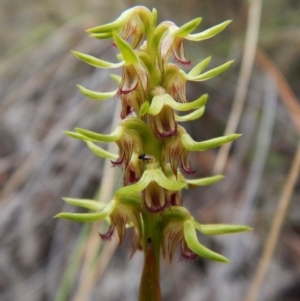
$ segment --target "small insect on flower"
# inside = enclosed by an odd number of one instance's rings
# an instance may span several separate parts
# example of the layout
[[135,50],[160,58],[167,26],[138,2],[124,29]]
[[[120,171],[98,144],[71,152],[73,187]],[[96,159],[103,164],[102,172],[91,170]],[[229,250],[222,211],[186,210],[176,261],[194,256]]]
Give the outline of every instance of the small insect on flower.
[[138,157],[138,159],[142,160],[147,162],[152,160],[155,158],[153,156],[146,154],[140,154]]

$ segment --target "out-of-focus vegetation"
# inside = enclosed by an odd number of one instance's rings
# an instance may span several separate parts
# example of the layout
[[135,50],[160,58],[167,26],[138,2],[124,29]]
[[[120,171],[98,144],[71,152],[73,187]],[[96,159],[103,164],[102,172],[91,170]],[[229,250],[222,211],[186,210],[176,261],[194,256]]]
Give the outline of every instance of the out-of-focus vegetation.
[[[71,1],[2,0],[0,4],[0,212],[0,299],[4,301],[84,300],[136,300],[142,261],[141,254],[136,254],[130,261],[130,246],[124,245],[113,253],[113,242],[103,245],[97,236],[97,229],[63,221],[52,220],[52,216],[63,210],[62,196],[93,198],[97,193],[103,174],[103,162],[92,154],[83,144],[64,136],[61,132],[78,126],[101,132],[109,132],[118,98],[100,104],[84,98],[76,89],[78,82],[93,90],[106,91],[115,88],[106,71],[93,69],[74,58],[69,51],[73,49],[114,61],[114,49],[109,43],[93,40],[86,35],[85,29],[114,20],[127,7],[139,4],[157,8],[160,20],[169,18],[179,25],[201,15],[203,19],[200,30],[229,19],[234,21],[221,35],[188,48],[187,55],[194,63],[212,54],[212,66],[233,58],[236,62],[231,69],[214,80],[188,86],[190,99],[195,99],[199,94],[208,92],[210,96],[205,114],[201,119],[187,125],[195,140],[212,138],[223,134],[228,121],[237,86],[241,81],[241,65],[247,28],[256,27],[247,18],[253,1],[230,0],[148,1],[93,0]],[[271,231],[274,227],[273,218],[283,213],[284,221],[271,260],[261,286],[256,286],[259,301],[295,301],[300,299],[300,204],[300,191],[299,178],[294,186],[289,175],[292,165],[299,173],[299,166],[293,160],[299,139],[300,58],[300,2],[296,0],[264,0],[262,6],[256,55],[237,132],[244,134],[232,147],[224,170],[225,180],[217,185],[196,190],[185,197],[190,208],[198,212],[198,219],[204,223],[247,223],[255,229],[252,233],[240,235],[233,239],[227,237],[201,238],[203,242],[231,259],[232,265],[215,264],[199,259],[195,262],[164,264],[162,272],[162,288],[164,300],[223,300],[246,300],[253,283]],[[199,176],[210,176],[218,151],[193,154],[191,158]],[[281,199],[289,200],[287,212],[275,209]],[[93,250],[97,250],[97,258],[88,261]],[[281,196],[290,184],[290,201],[287,194]],[[91,279],[85,287],[86,279]]]

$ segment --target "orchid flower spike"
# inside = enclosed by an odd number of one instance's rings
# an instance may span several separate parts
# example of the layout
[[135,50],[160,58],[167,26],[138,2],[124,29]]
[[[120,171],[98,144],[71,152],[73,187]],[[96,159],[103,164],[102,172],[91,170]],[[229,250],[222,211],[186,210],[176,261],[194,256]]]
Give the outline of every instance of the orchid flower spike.
[[[127,10],[116,20],[108,24],[98,26],[87,30],[91,37],[102,40],[110,38],[119,52],[114,62],[108,62],[93,56],[76,51],[72,52],[80,60],[97,68],[108,69],[121,69],[122,76],[111,75],[118,85],[115,90],[107,92],[93,91],[79,85],[79,89],[85,96],[95,100],[105,101],[116,96],[121,103],[120,124],[109,134],[103,134],[80,128],[65,132],[68,136],[83,141],[92,152],[99,157],[111,160],[113,166],[119,166],[123,171],[123,184],[116,191],[112,199],[99,201],[73,198],[63,198],[67,203],[87,210],[87,212],[61,212],[54,217],[80,222],[89,222],[102,221],[108,223],[108,232],[99,234],[102,240],[107,240],[116,232],[121,243],[129,226],[134,229],[134,251],[140,250],[144,251],[145,258],[139,294],[139,301],[161,301],[159,278],[160,254],[172,261],[178,249],[183,259],[193,260],[199,257],[228,264],[228,259],[203,245],[198,239],[197,232],[203,235],[219,235],[251,230],[248,226],[221,224],[202,224],[185,208],[181,192],[186,189],[213,184],[223,179],[224,175],[212,175],[198,179],[191,178],[195,171],[189,160],[189,153],[208,150],[236,140],[242,135],[233,133],[229,135],[210,139],[205,141],[195,141],[179,123],[194,120],[201,117],[204,113],[208,95],[204,94],[193,100],[186,99],[186,86],[189,81],[197,82],[208,80],[224,72],[234,61],[230,61],[209,70],[205,71],[212,57],[203,58],[199,63],[193,64],[184,54],[184,40],[199,42],[213,37],[221,32],[230,24],[230,20],[198,33],[193,33],[203,18],[197,18],[180,26],[168,20],[157,25],[157,12],[142,6],[136,6]],[[117,143],[118,153],[109,152],[97,143]]]

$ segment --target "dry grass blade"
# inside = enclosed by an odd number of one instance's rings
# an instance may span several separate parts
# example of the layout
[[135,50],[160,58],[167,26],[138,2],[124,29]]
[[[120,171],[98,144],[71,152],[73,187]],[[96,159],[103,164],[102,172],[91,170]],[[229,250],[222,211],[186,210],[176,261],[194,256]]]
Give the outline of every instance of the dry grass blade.
[[236,219],[235,219],[237,223],[248,224],[252,222],[253,218],[253,213],[255,198],[257,194],[263,178],[263,172],[265,168],[270,149],[273,131],[273,128],[276,116],[278,94],[276,84],[273,78],[267,74],[265,81],[265,85],[266,89],[263,104],[263,108],[261,121],[259,125],[256,145],[255,148],[254,157],[252,161],[248,177],[245,186],[244,199],[243,203],[239,209]]
[[296,181],[299,173],[300,167],[300,141],[299,143],[292,164],[279,201],[276,212],[273,219],[270,232],[265,245],[264,250],[259,262],[258,268],[253,281],[250,287],[247,295],[245,301],[256,301],[259,291],[259,290],[264,278],[271,260],[285,216],[286,211],[295,186]]
[[[100,255],[97,260],[93,265],[93,266],[88,269],[84,275],[82,275],[82,279],[79,287],[72,301],[82,301],[89,300],[90,293],[94,288],[96,283],[108,264],[115,250],[118,245],[118,239],[115,235],[103,249]],[[99,243],[99,238],[92,229],[91,233],[95,233],[90,238],[91,239],[96,238]],[[94,252],[98,248],[93,248]],[[85,257],[88,259],[93,259],[90,257]]]
[[[249,1],[249,15],[247,28],[246,39],[244,47],[244,53],[236,91],[232,108],[227,125],[225,131],[225,136],[236,131],[243,109],[246,97],[248,87],[251,75],[253,64],[255,56],[255,52],[257,45],[260,23],[261,8],[262,4],[260,0]],[[223,172],[228,155],[230,149],[231,143],[227,143],[221,147],[218,153],[213,170],[214,174],[218,174]]]
[[[87,300],[99,277],[109,262],[118,244],[117,236],[112,238],[108,245],[106,245],[99,256],[97,256],[99,249],[100,242],[97,233],[99,227],[99,223],[94,223],[87,242],[85,256],[83,260],[83,266],[80,284],[74,296],[73,301],[82,301]],[[104,200],[110,200],[112,195],[116,180],[116,170],[111,168],[111,163],[106,160],[103,173],[104,177],[101,183],[99,199]],[[112,124],[113,129],[116,127],[119,121],[119,112],[120,102],[115,110],[114,117]],[[113,152],[117,152],[115,144],[110,144],[107,151]],[[95,258],[97,262],[94,262]]]
[[[252,160],[249,167],[249,172],[243,176],[244,189],[241,195],[239,196],[240,200],[239,205],[234,210],[229,202],[224,202],[228,205],[220,209],[221,214],[230,210],[231,222],[235,224],[240,224],[253,225],[256,213],[256,201],[259,196],[266,169],[268,157],[270,152],[274,124],[276,119],[277,103],[277,95],[276,83],[272,77],[266,73],[264,83],[264,94],[263,101],[257,99],[257,103],[262,103],[262,108],[256,112],[260,112],[260,118],[256,115],[252,125],[257,124],[256,130],[257,132],[256,139],[250,140],[253,146]],[[231,275],[246,265],[245,258],[251,258],[252,250],[253,247],[249,241],[250,236],[238,235],[237,236],[227,237],[223,245],[223,254],[228,258],[232,259],[230,266],[216,265],[211,268],[211,278],[218,290],[215,294],[218,300],[238,300],[236,295],[239,295],[237,282],[242,280],[236,280],[235,285],[231,285],[229,280]],[[236,174],[237,172],[233,172],[231,166],[230,172]],[[241,125],[245,127],[243,119]],[[247,132],[246,137],[250,138]]]
[[[287,180],[284,186],[280,200],[274,217],[269,235],[262,255],[260,259],[256,273],[247,295],[245,301],[256,301],[261,286],[268,269],[280,232],[288,205],[300,170],[300,143],[299,143]],[[261,49],[257,49],[256,59],[260,66],[268,72],[276,81],[278,88],[279,94],[283,103],[287,109],[290,117],[298,133],[300,133],[300,107],[296,97],[292,90],[280,71],[272,61]]]
[[287,82],[282,74],[276,66],[268,56],[261,49],[257,49],[256,55],[256,59],[259,65],[269,73],[273,76],[277,83],[278,87],[279,94],[283,103],[286,107],[288,111],[292,121],[299,134],[300,134],[300,106],[297,98]]

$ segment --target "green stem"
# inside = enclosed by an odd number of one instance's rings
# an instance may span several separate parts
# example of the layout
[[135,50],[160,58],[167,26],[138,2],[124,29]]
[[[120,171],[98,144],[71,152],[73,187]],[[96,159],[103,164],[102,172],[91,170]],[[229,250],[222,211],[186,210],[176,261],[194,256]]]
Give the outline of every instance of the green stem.
[[150,213],[145,209],[142,213],[144,224],[143,247],[145,256],[144,261],[144,265],[141,280],[139,295],[139,301],[161,301],[161,295],[159,279],[160,263],[160,255],[161,233],[161,214],[157,213]]

